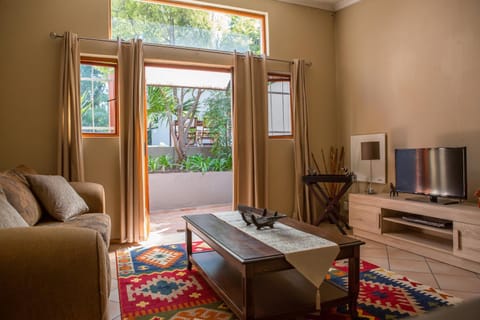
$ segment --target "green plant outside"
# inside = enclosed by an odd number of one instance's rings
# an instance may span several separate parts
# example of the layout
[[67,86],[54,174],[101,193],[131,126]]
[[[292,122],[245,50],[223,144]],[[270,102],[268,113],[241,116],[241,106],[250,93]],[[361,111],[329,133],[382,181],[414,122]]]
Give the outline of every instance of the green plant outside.
[[[176,141],[176,145],[181,147],[182,152],[176,152],[177,156],[177,163],[171,156],[149,157],[149,172],[187,171],[201,172],[216,171],[229,171],[232,167],[232,152],[231,147],[232,143],[231,126],[231,91],[229,86],[227,90],[211,91],[211,96],[204,102],[207,107],[204,116],[204,121],[207,127],[211,129],[210,133],[213,139],[211,151],[212,156],[210,157],[199,154],[188,156],[185,155],[188,146],[180,143],[178,137],[172,134],[172,140]],[[173,87],[152,87],[148,87],[148,107],[149,127],[154,127],[152,124],[162,121],[168,122],[171,129],[175,119],[184,108],[189,111],[190,100],[182,100],[182,103],[175,103],[173,96]],[[186,116],[188,119],[193,117],[197,114],[194,112]],[[182,110],[172,110],[178,105],[182,105]],[[175,90],[181,90],[184,88],[175,88]]]
[[250,52],[257,54],[262,54],[261,41],[262,27],[259,19],[241,15],[223,13],[216,10],[201,10],[193,8],[187,8],[150,1],[126,0],[111,0],[111,19],[112,39],[119,37],[123,39],[140,38],[147,42],[227,51]]
[[189,172],[200,172],[204,173],[212,171],[230,171],[232,168],[232,162],[231,153],[221,157],[212,157],[199,154],[187,156],[181,163],[175,163],[171,156],[167,155],[164,155],[156,157],[149,157],[148,164],[149,173],[160,172],[182,171]]
[[148,163],[149,171],[149,172],[164,171],[175,169],[176,165],[173,161],[172,157],[168,155],[161,155],[163,156],[153,157],[149,157]]

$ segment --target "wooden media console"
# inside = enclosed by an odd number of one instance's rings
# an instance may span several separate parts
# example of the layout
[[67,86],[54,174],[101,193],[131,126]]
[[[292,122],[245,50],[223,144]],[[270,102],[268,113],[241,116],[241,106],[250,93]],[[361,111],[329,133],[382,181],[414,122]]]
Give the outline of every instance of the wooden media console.
[[[414,195],[401,195],[392,199],[388,194],[379,194],[371,195],[350,193],[349,198],[349,223],[353,230],[353,234],[362,237],[376,241],[457,266],[480,274],[480,209],[471,203],[445,205],[419,201],[412,201],[408,198],[419,197]],[[426,224],[425,220],[429,220],[431,225]]]

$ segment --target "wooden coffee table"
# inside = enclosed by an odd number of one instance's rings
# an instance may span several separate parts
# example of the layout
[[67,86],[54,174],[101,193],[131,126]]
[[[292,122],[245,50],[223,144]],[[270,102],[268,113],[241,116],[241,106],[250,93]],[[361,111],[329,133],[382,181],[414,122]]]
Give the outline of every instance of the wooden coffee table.
[[[263,243],[239,230],[212,214],[182,216],[186,222],[186,239],[189,271],[194,264],[198,270],[209,284],[236,315],[241,319],[289,319],[296,316],[306,315],[310,318],[315,316],[315,298],[316,288],[289,264],[282,253]],[[360,247],[364,242],[341,234],[334,229],[309,225],[290,218],[284,218],[280,222],[305,232],[333,241],[339,245],[340,251],[336,259],[348,259],[349,270],[348,275],[348,291],[327,280],[321,286],[321,303],[322,309],[341,304],[348,304],[352,317],[356,317],[357,299],[359,291]],[[192,232],[205,242],[212,247],[213,251],[192,253]]]

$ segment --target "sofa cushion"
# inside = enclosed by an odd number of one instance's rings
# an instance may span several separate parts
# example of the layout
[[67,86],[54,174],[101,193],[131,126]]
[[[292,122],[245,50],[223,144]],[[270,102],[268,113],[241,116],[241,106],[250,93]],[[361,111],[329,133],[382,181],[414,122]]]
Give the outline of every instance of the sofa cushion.
[[28,227],[28,225],[25,221],[11,204],[7,200],[7,198],[2,188],[0,188],[0,229],[7,228],[24,227]]
[[77,215],[87,212],[89,209],[86,203],[62,176],[52,175],[26,175],[27,179],[32,191],[39,200],[49,214],[56,219],[61,221],[65,221]]
[[37,174],[36,170],[25,165],[20,165],[12,169],[8,170],[6,173],[9,175],[13,176],[23,183],[27,186],[29,186],[26,176],[27,175]]
[[43,220],[37,224],[38,226],[61,227],[78,227],[91,229],[97,231],[102,237],[105,242],[107,248],[109,247],[111,228],[111,223],[110,216],[106,214],[100,213],[88,213],[76,216],[69,220],[64,222],[55,221],[47,219]]
[[40,219],[42,215],[42,210],[34,195],[26,183],[16,173],[15,169],[0,174],[0,188],[2,188],[9,202],[29,225],[35,225]]

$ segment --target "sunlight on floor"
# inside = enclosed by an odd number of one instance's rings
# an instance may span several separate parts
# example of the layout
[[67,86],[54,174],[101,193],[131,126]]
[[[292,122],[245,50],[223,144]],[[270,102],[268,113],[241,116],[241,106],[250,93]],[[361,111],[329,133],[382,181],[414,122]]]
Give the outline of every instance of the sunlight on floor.
[[150,218],[150,235],[148,240],[141,243],[141,245],[148,246],[152,245],[165,244],[185,242],[185,223],[182,216],[187,215],[219,212],[231,210],[231,204],[220,204],[216,205],[212,205],[193,208],[176,209],[156,211],[151,213]]

